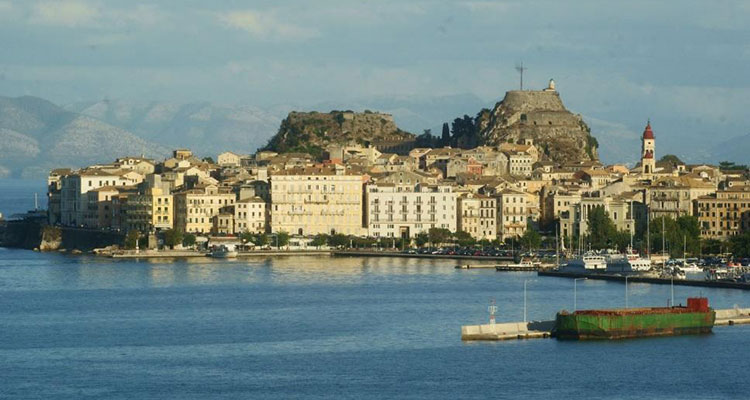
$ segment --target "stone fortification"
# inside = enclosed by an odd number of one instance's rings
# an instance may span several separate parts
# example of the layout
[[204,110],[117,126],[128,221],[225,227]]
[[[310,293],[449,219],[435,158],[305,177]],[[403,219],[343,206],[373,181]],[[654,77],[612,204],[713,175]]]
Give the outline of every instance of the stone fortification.
[[482,141],[493,146],[510,141],[517,142],[523,139],[532,139],[544,159],[560,162],[569,162],[598,160],[597,151],[598,143],[590,134],[590,130],[580,115],[574,114],[566,109],[557,91],[549,88],[541,91],[508,91],[501,102],[497,103],[493,110],[480,113],[477,120],[478,129]]
[[407,141],[415,139],[413,135],[398,128],[390,114],[366,111],[362,113],[347,111],[332,111],[328,113],[312,112],[291,112],[282,122],[277,134],[271,138],[264,150],[270,150],[278,152],[308,152],[314,155],[331,144],[340,145]]

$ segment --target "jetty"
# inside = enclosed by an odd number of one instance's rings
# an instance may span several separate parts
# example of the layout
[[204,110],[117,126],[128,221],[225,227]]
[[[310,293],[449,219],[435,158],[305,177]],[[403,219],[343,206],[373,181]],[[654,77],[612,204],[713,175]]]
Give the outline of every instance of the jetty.
[[623,275],[603,273],[584,273],[564,272],[552,270],[541,270],[537,272],[538,276],[558,277],[569,278],[584,278],[596,280],[601,280],[625,282],[626,278],[629,283],[639,282],[640,283],[645,283],[687,286],[723,288],[750,290],[750,283],[729,281],[712,281],[692,279],[676,279],[653,277],[634,275]]
[[[544,321],[516,322],[494,323],[475,325],[466,325],[461,327],[461,339],[464,341],[492,341],[515,340],[549,338],[553,337],[552,331],[555,324],[555,320],[546,320]],[[750,324],[750,308],[734,308],[732,309],[720,309],[714,310],[716,318],[713,326],[730,326],[746,324]]]

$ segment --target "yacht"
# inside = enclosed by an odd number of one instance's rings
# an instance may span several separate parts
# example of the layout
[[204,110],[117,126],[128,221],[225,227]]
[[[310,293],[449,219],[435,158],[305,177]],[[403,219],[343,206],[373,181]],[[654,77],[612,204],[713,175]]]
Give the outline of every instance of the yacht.
[[613,273],[631,273],[635,272],[637,273],[649,271],[652,267],[651,260],[640,256],[637,252],[631,249],[628,249],[625,254],[613,254],[608,256],[606,266],[606,272]]
[[587,252],[581,256],[571,259],[564,265],[560,267],[560,271],[565,272],[583,273],[602,272],[607,269],[607,264],[605,256],[591,252]]

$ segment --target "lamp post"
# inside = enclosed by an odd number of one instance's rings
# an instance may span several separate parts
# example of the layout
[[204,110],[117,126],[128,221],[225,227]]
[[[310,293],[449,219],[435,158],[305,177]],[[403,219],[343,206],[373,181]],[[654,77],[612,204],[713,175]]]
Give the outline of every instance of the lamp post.
[[629,276],[625,275],[625,308],[628,308],[628,277]]
[[578,310],[577,309],[577,281],[582,280],[586,280],[589,278],[577,278],[575,279],[574,280],[574,311]]
[[530,280],[526,279],[528,280],[524,280],[524,306],[523,310],[524,316],[523,320],[525,324],[527,321],[527,283],[531,282],[535,282],[537,280]]

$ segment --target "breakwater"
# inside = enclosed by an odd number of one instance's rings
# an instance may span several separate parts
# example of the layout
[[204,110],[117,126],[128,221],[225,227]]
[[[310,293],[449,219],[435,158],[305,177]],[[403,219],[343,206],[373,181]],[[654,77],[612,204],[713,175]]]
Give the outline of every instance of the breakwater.
[[597,273],[574,273],[555,271],[540,271],[536,274],[540,276],[545,276],[571,278],[584,278],[596,280],[619,281],[624,283],[627,277],[627,282],[634,282],[658,284],[705,287],[720,288],[730,288],[735,289],[750,290],[750,283],[723,281],[711,281],[688,279],[676,279],[636,276],[636,275],[627,276]]
[[393,251],[379,251],[357,250],[337,250],[330,253],[335,256],[364,257],[392,257],[411,258],[434,259],[452,259],[475,260],[487,260],[512,261],[514,257],[504,256],[484,256],[462,255],[423,254],[416,254]]
[[[125,236],[124,232],[110,231],[70,227],[55,227],[59,232],[60,236],[56,242],[56,247],[48,250],[65,249],[87,251],[115,244],[119,245],[123,243]],[[38,219],[26,219],[15,221],[6,221],[0,228],[0,246],[12,248],[35,249],[40,248],[44,241],[43,230],[47,224]]]

